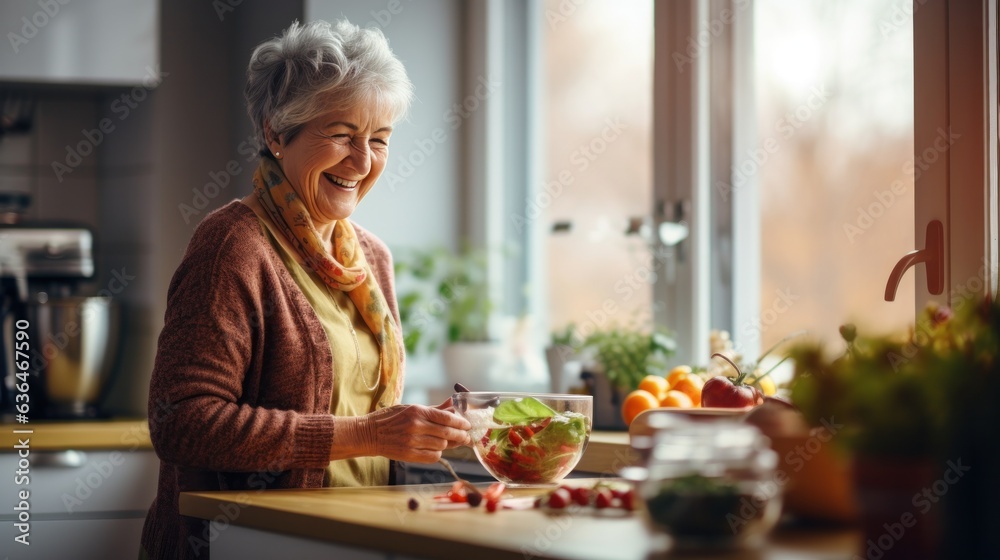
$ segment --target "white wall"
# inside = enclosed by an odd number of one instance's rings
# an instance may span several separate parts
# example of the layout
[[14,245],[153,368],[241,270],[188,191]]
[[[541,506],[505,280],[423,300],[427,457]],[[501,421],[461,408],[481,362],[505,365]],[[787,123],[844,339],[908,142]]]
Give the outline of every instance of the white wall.
[[[344,18],[363,27],[379,27],[387,37],[393,50],[402,61],[415,88],[415,99],[407,120],[397,124],[391,139],[389,162],[381,179],[355,212],[354,219],[384,240],[396,254],[400,249],[441,245],[457,250],[461,236],[461,215],[463,204],[464,149],[468,123],[452,111],[452,106],[464,98],[463,27],[465,8],[460,0],[305,0],[305,19],[334,20]],[[423,389],[445,385],[440,356],[411,358],[407,360],[406,402],[422,402],[429,399]]]
[[446,114],[461,98],[462,40],[461,29],[463,9],[459,0],[402,0],[305,0],[306,20],[323,19],[331,21],[345,17],[354,24],[382,28],[393,50],[402,60],[415,87],[416,96],[408,120],[397,125],[390,143],[390,159],[383,176],[355,213],[354,218],[384,240],[392,249],[440,244],[457,247],[461,190],[463,124],[460,119],[448,120]]

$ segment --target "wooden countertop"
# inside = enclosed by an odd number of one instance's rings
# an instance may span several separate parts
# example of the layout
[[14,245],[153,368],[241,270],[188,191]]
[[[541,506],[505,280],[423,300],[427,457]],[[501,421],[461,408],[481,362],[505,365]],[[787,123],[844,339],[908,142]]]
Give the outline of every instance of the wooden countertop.
[[[631,560],[646,558],[668,548],[667,539],[648,532],[638,514],[621,517],[586,515],[549,515],[539,510],[505,511],[489,514],[483,507],[449,511],[432,511],[430,497],[447,489],[449,484],[388,487],[181,493],[180,513],[209,520],[238,507],[238,515],[227,515],[229,523],[239,526],[410,556],[447,559],[510,560],[532,558]],[[751,553],[712,554],[712,560],[769,560],[850,558],[859,541],[859,534],[849,529],[820,532],[786,531],[775,534],[764,550]],[[544,492],[536,488],[510,490],[512,495],[531,496]],[[422,500],[420,510],[408,511],[407,502],[412,497]],[[588,484],[594,481],[574,480],[573,484]],[[288,550],[289,557],[295,557],[295,550]]]
[[[112,419],[111,420],[51,421],[35,421],[26,425],[10,423],[0,424],[0,452],[11,452],[18,438],[30,437],[31,451],[91,450],[95,449],[122,450],[152,449],[147,419]],[[33,430],[33,434],[15,434],[14,430]]]

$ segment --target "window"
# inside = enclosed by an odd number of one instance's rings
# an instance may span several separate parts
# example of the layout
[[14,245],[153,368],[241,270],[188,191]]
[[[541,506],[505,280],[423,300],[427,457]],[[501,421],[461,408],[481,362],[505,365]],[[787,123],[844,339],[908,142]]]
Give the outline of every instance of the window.
[[542,53],[545,79],[542,108],[545,143],[545,184],[536,202],[546,207],[541,230],[547,234],[549,323],[554,330],[573,323],[583,335],[614,323],[651,322],[653,306],[651,283],[656,279],[656,263],[652,261],[650,237],[653,194],[652,177],[652,0],[629,2],[626,10],[620,1],[597,0],[581,3],[546,0]]
[[[914,161],[913,118],[913,22],[900,0],[812,0],[808,1],[756,0],[753,7],[755,107],[758,151],[737,157],[734,182],[748,171],[759,175],[761,270],[759,321],[755,324],[736,325],[737,336],[759,335],[761,347],[766,348],[799,328],[828,340],[836,340],[839,321],[853,320],[874,331],[898,330],[913,321],[913,307],[883,301],[885,284],[894,263],[914,246],[914,176],[926,167],[942,163],[942,154],[933,146]],[[914,301],[914,273],[908,273],[897,291],[896,301]]]

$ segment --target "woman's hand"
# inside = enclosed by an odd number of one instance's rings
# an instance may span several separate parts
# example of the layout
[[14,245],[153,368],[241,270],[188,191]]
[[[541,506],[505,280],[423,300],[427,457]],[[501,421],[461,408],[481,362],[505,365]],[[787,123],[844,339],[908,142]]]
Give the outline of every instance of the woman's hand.
[[443,450],[471,443],[469,432],[471,426],[468,421],[454,412],[449,400],[436,407],[417,405],[397,405],[379,410],[362,417],[336,418],[335,442],[331,452],[331,460],[361,456],[383,456],[394,460],[425,463],[432,463],[439,460]]
[[[434,408],[456,414],[454,408],[451,398],[449,398],[441,404],[435,407]],[[471,446],[473,443],[470,436],[464,442],[449,442],[449,449],[462,446]],[[469,425],[469,429],[471,429],[471,425]],[[466,419],[466,424],[469,424]],[[459,417],[464,420],[460,415]]]

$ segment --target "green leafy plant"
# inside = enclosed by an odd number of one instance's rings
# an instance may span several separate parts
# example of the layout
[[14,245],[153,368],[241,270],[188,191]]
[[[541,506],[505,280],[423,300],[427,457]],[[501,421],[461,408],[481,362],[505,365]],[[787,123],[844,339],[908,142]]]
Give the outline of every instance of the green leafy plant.
[[551,344],[554,346],[567,346],[575,348],[579,346],[576,330],[576,326],[574,323],[570,323],[561,329],[552,331],[551,336]]
[[646,330],[636,327],[613,327],[607,330],[593,333],[584,340],[583,347],[593,351],[597,362],[604,368],[604,373],[612,385],[626,391],[635,390],[642,378],[649,374],[662,375],[666,368],[666,359],[674,353],[676,344],[665,329]]
[[465,248],[457,253],[440,247],[423,250],[398,251],[403,256],[395,261],[394,268],[400,290],[398,300],[405,346],[408,353],[413,354],[436,351],[443,343],[490,341],[489,322],[493,308],[487,280],[487,251]]
[[954,316],[948,308],[932,305],[922,312],[915,326],[904,336],[867,337],[858,335],[855,327],[846,324],[840,331],[848,349],[832,360],[821,344],[814,342],[799,344],[790,352],[795,364],[795,374],[791,387],[792,400],[813,423],[831,419],[846,426],[836,440],[854,451],[871,456],[913,458],[937,455],[972,431],[961,427],[964,419],[983,410],[995,410],[992,392],[1000,354],[1000,307],[988,299],[977,302],[966,302]]

